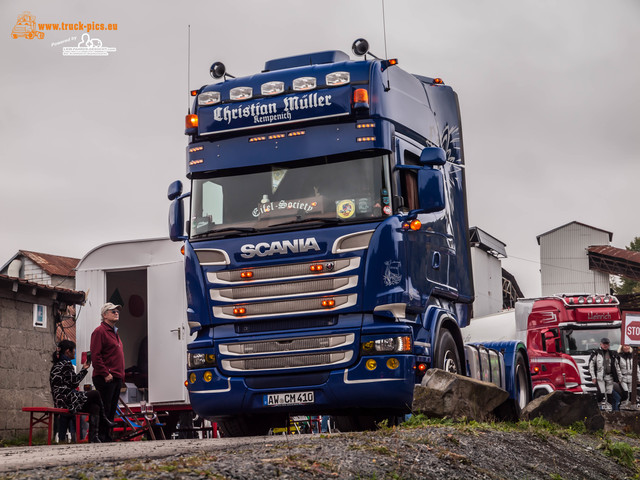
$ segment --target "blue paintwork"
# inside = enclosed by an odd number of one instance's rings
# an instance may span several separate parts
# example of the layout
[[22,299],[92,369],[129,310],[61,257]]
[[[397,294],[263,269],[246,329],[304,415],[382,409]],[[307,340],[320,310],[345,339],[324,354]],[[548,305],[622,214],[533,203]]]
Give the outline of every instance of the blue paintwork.
[[[191,129],[186,164],[188,179],[208,172],[365,150],[392,155],[397,165],[404,162],[397,143],[401,136],[422,147],[440,147],[428,152],[417,178],[430,186],[421,200],[436,206],[439,198],[445,198],[444,208],[412,212],[410,217],[397,211],[380,221],[334,226],[300,225],[299,230],[262,234],[241,234],[213,240],[185,241],[185,257],[188,318],[197,336],[188,346],[189,352],[216,354],[217,367],[189,370],[196,378],[189,388],[193,409],[203,416],[232,415],[266,411],[263,402],[265,393],[314,391],[315,405],[287,407],[290,412],[338,412],[352,408],[369,408],[384,411],[409,411],[415,384],[420,381],[414,370],[416,361],[433,362],[435,341],[444,327],[450,330],[458,344],[460,359],[464,358],[459,328],[468,324],[470,304],[474,298],[469,247],[460,117],[456,93],[448,86],[435,84],[431,78],[413,76],[396,66],[385,68],[379,60],[347,61],[344,53],[331,51],[269,61],[263,73],[204,86],[199,92],[220,92],[221,104],[199,107],[195,100],[192,111],[199,117],[198,129]],[[243,334],[243,325],[259,322],[261,318],[243,319],[215,318],[213,309],[230,303],[209,298],[209,290],[224,287],[207,274],[228,270],[341,259],[360,258],[359,268],[336,276],[358,276],[358,284],[339,293],[358,295],[354,305],[333,312],[330,324]],[[260,340],[323,336],[343,333],[354,335],[353,359],[334,368],[320,367],[290,369],[291,382],[282,379],[283,371],[258,371],[248,375],[225,370],[221,363],[234,357],[221,351],[218,345]],[[401,335],[410,335],[414,342],[413,352],[393,355],[376,355],[377,369],[368,371],[358,347],[362,341]],[[248,258],[241,257],[241,245],[290,241],[313,238],[320,250]],[[342,253],[332,253],[333,242],[344,235],[373,230],[369,248]],[[194,249],[214,249],[226,252],[229,264],[200,265]],[[308,76],[317,77],[319,87],[309,92],[293,92],[292,80]],[[326,74],[340,71],[350,73],[350,84],[332,87],[323,84]],[[262,83],[282,80],[286,92],[272,97],[259,95]],[[255,98],[242,102],[229,101],[231,88],[252,87]],[[406,304],[405,317],[397,319],[391,311],[373,311],[377,306],[394,304]],[[368,89],[369,104],[351,105],[352,94],[356,88]],[[403,222],[416,218],[423,223],[419,231],[403,230]],[[385,361],[393,356],[400,363],[397,369],[387,368]],[[375,124],[365,132],[356,127],[363,120]],[[304,319],[324,318],[326,312],[305,314]],[[276,141],[265,139],[271,134],[285,134],[286,139]],[[310,375],[306,383],[294,378],[301,373]],[[203,372],[211,371],[213,380],[204,382]],[[304,130],[303,136],[288,137],[289,132]],[[361,143],[355,140],[362,136],[376,137]],[[265,137],[264,141],[250,142],[252,137]],[[270,376],[279,380],[269,387]],[[274,411],[283,407],[267,407]]]

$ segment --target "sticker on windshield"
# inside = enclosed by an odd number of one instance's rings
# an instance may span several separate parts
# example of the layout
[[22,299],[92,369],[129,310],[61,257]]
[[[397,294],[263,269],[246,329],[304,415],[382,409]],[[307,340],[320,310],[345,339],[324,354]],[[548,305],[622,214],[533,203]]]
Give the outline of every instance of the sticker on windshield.
[[337,214],[339,218],[345,219],[349,218],[354,215],[355,211],[355,200],[351,199],[336,201],[336,206]]
[[263,215],[278,212],[286,213],[287,210],[292,210],[301,211],[308,213],[317,210],[318,202],[310,199],[293,200],[289,201],[284,200],[276,201],[270,201],[266,195],[264,195],[260,206],[253,209],[252,216],[258,218]]

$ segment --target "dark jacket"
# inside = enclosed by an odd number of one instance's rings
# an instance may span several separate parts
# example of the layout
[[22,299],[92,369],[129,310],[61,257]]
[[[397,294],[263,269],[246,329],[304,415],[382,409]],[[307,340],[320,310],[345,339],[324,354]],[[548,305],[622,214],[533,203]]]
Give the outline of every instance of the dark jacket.
[[80,411],[87,401],[87,395],[83,392],[76,389],[87,374],[87,370],[82,369],[77,375],[75,372],[75,368],[69,359],[60,356],[60,360],[56,361],[53,365],[50,372],[50,384],[55,408],[66,408],[73,412]]
[[103,321],[92,333],[91,338],[90,346],[94,377],[99,376],[106,377],[110,373],[116,378],[125,379],[125,366],[123,349],[123,345],[115,329]]

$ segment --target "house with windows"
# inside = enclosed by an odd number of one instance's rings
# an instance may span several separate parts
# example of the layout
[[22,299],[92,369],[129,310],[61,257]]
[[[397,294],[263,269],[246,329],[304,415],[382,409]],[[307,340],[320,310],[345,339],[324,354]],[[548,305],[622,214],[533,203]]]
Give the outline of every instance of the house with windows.
[[[43,253],[24,250],[20,250],[0,268],[0,275],[6,275],[10,277],[22,279],[36,284],[75,290],[75,271],[80,259]],[[75,324],[76,313],[74,305],[68,305],[66,311],[62,313],[62,317],[56,325],[56,337],[58,341],[65,339],[76,341]]]

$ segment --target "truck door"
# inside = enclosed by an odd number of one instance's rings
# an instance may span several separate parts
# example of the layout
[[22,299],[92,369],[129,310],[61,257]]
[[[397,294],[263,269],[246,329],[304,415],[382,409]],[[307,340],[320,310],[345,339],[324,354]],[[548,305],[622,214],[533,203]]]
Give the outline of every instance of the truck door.
[[187,392],[184,383],[186,379],[186,336],[188,332],[186,322],[186,297],[184,285],[184,267],[181,261],[159,265],[150,266],[148,270],[148,317],[149,385],[149,402],[173,402],[186,401]]

